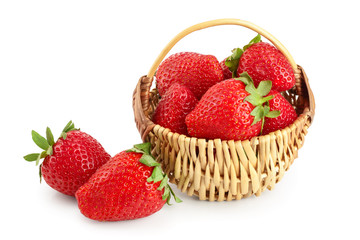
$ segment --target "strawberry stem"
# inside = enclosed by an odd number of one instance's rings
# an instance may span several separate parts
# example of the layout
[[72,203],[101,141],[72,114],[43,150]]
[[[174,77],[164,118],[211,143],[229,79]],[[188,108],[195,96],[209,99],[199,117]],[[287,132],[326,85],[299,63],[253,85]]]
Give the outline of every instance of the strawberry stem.
[[261,120],[261,126],[260,135],[262,135],[264,125],[265,121],[265,117],[264,116]]

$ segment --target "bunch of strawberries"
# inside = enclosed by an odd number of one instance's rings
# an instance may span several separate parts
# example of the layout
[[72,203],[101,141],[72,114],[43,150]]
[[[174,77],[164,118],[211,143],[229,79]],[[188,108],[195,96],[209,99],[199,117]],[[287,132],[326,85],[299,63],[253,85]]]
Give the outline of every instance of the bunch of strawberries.
[[[262,42],[259,35],[242,48],[235,48],[232,55],[220,62],[214,56],[188,52],[178,53],[170,56],[160,64],[156,74],[157,89],[161,98],[152,117],[154,122],[177,133],[199,138],[231,140],[244,140],[284,128],[294,122],[297,116],[293,107],[279,92],[293,88],[295,81],[294,73],[287,59],[272,45]],[[55,140],[50,128],[46,128],[46,138],[32,130],[32,137],[36,145],[42,149],[42,153],[34,153],[24,156],[25,160],[36,163],[39,167],[40,176],[54,189],[64,194],[76,197],[80,211],[87,217],[101,221],[114,221],[134,219],[148,216],[160,210],[172,195],[176,202],[180,202],[168,184],[168,176],[162,172],[160,164],[152,157],[150,143],[137,144],[133,148],[119,153],[111,157],[97,140],[76,128],[71,120],[63,130],[59,138]]]
[[148,216],[160,210],[165,204],[169,202],[172,195],[177,203],[182,201],[176,196],[168,184],[168,177],[162,172],[160,164],[151,155],[151,147],[150,143],[137,144],[131,149],[119,153],[112,157],[108,154],[99,142],[88,134],[76,128],[71,120],[63,130],[56,142],[50,129],[46,128],[46,138],[32,130],[32,137],[34,141],[43,151],[39,153],[34,153],[24,156],[25,160],[36,163],[39,167],[40,181],[42,177],[50,187],[64,194],[76,197],[80,211],[87,217],[99,221],[115,221],[135,219]]
[[258,35],[242,48],[232,50],[233,54],[219,63],[215,56],[189,52],[182,52],[171,55],[160,64],[156,73],[156,86],[161,99],[152,117],[153,122],[169,129],[173,132],[199,138],[230,140],[245,140],[259,135],[263,135],[286,127],[293,123],[297,117],[296,111],[288,101],[279,93],[291,89],[295,84],[295,77],[292,67],[284,55],[272,45],[261,41],[261,37]]

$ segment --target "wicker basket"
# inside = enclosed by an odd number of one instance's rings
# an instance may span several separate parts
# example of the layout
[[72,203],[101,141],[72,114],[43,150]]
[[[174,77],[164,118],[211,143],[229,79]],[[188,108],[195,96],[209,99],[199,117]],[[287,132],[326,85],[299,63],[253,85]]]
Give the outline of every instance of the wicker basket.
[[[315,105],[314,97],[309,85],[307,76],[302,68],[296,64],[290,54],[280,42],[265,30],[249,22],[237,19],[219,19],[198,24],[184,30],[172,39],[159,55],[147,75],[140,78],[133,95],[133,106],[136,124],[143,141],[150,141],[152,145],[152,152],[157,161],[161,163],[171,182],[176,184],[179,189],[190,196],[195,195],[201,200],[218,201],[240,199],[253,195],[259,196],[266,188],[272,190],[277,182],[281,180],[283,176],[298,155],[298,151],[304,143],[305,136],[314,116]],[[297,121],[284,129],[243,141],[223,141],[219,139],[209,140],[180,135],[152,122],[151,117],[160,98],[156,89],[150,90],[154,77],[154,73],[161,62],[174,45],[181,39],[192,32],[217,25],[239,25],[253,30],[269,40],[287,57],[295,73],[296,83],[294,88],[281,94],[294,106],[298,115]]]

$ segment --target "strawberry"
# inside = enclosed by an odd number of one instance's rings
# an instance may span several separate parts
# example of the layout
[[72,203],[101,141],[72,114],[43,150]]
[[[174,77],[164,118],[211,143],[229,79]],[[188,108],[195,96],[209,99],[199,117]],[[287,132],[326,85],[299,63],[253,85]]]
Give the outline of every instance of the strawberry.
[[46,139],[36,132],[32,130],[32,138],[37,145],[45,151],[39,153],[35,153],[24,156],[24,159],[28,161],[35,161],[38,166],[40,162],[40,160],[44,158],[43,162],[39,166],[40,180],[43,177],[47,184],[54,189],[64,194],[74,196],[79,187],[85,183],[96,170],[98,168],[110,159],[111,156],[106,152],[99,142],[88,134],[75,128],[71,120],[66,126],[57,141],[55,142],[50,128],[46,128]]
[[173,83],[167,91],[160,100],[152,118],[153,122],[171,130],[172,132],[176,132],[180,134],[184,134],[187,135],[187,130],[185,122],[185,118],[187,114],[191,112],[194,108],[198,101],[191,91],[186,87],[178,83]]
[[289,102],[278,92],[274,90],[271,90],[269,94],[273,96],[273,99],[269,100],[268,102],[270,110],[271,111],[278,111],[280,112],[279,116],[272,118],[265,117],[265,122],[263,128],[262,134],[267,134],[274,131],[285,128],[291,124],[297,119],[297,115],[295,110]]
[[222,69],[224,77],[224,80],[232,78],[232,73],[226,65],[226,62],[227,58],[224,59],[224,60],[220,62],[220,65]]
[[261,37],[259,34],[242,48],[233,49],[233,55],[227,59],[226,63],[230,70],[236,75],[238,75],[243,72],[247,72],[253,79],[255,86],[258,86],[261,81],[268,80],[272,81],[272,89],[280,92],[291,89],[295,84],[295,76],[292,68],[289,62],[281,52],[269,43],[261,42]]
[[161,171],[160,164],[154,160],[150,153],[150,143],[135,145],[133,149],[121,152],[114,156],[105,164],[97,170],[87,183],[80,187],[76,194],[76,198],[78,202],[78,206],[82,214],[91,219],[101,221],[115,221],[135,219],[148,216],[160,210],[166,202],[168,203],[172,194],[177,202],[182,202],[174,194],[167,182],[168,180],[167,176]]
[[193,111],[187,115],[186,119],[189,135],[194,137],[212,139],[219,138],[223,140],[245,140],[260,134],[263,121],[265,115],[270,115],[269,109],[263,106],[273,96],[267,96],[271,88],[271,81],[265,81],[255,88],[250,77],[246,73],[242,73],[239,78],[228,79],[213,86],[206,92]]
[[202,54],[191,52],[180,52],[170,56],[161,63],[156,72],[156,85],[160,96],[163,96],[173,83],[177,82],[182,84],[189,88],[192,91],[196,98],[200,99],[203,94],[213,85],[223,80],[224,79],[222,70],[220,64],[215,56]]

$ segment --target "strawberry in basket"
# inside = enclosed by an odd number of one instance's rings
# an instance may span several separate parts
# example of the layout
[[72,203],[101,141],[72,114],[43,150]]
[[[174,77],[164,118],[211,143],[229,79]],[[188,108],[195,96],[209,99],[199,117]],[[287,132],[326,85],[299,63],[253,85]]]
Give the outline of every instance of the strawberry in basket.
[[273,97],[268,95],[271,88],[271,81],[263,81],[256,89],[249,75],[243,73],[240,78],[234,79],[229,79],[221,82],[211,87],[204,95],[195,108],[186,118],[186,124],[188,128],[189,135],[194,137],[210,139],[219,138],[223,140],[245,140],[260,134],[265,116],[272,117],[277,117],[276,112],[270,112],[270,109],[263,105]]
[[170,56],[161,63],[156,72],[156,85],[160,96],[163,96],[173,83],[179,83],[184,85],[190,89],[198,100],[203,94],[213,85],[223,80],[224,78],[221,66],[215,56],[202,54],[191,52],[180,52]]
[[271,81],[262,81],[256,89],[250,76],[246,73],[242,73],[239,78],[235,78],[223,81],[213,86],[206,92],[193,111],[187,115],[186,119],[189,135],[194,137],[210,139],[214,139],[219,138],[223,140],[245,140],[261,134],[265,134],[285,127],[292,123],[297,117],[296,113],[291,105],[281,94],[274,90],[271,90]]
[[226,62],[228,58],[225,58],[224,60],[220,62],[220,65],[222,69],[224,77],[224,80],[229,79],[233,77],[233,73],[230,70],[226,65]]
[[262,132],[263,135],[267,134],[274,131],[282,129],[288,126],[294,122],[297,118],[298,117],[295,110],[291,104],[278,92],[274,90],[271,90],[269,94],[270,95],[274,97],[268,101],[268,104],[270,111],[279,112],[279,115],[272,118],[266,117],[265,116],[265,120]]
[[241,73],[246,72],[251,76],[254,82],[256,87],[261,81],[268,80],[272,81],[272,89],[280,92],[291,89],[295,84],[295,76],[292,68],[289,62],[281,52],[269,43],[261,42],[261,36],[258,35],[242,48],[235,48],[232,55],[226,59],[225,64],[233,74],[233,77],[237,76]]
[[185,122],[185,116],[193,110],[196,105],[198,101],[192,92],[185,86],[178,83],[173,83],[160,100],[152,118],[153,122],[163,127],[168,128],[173,132],[187,135],[187,128]]

